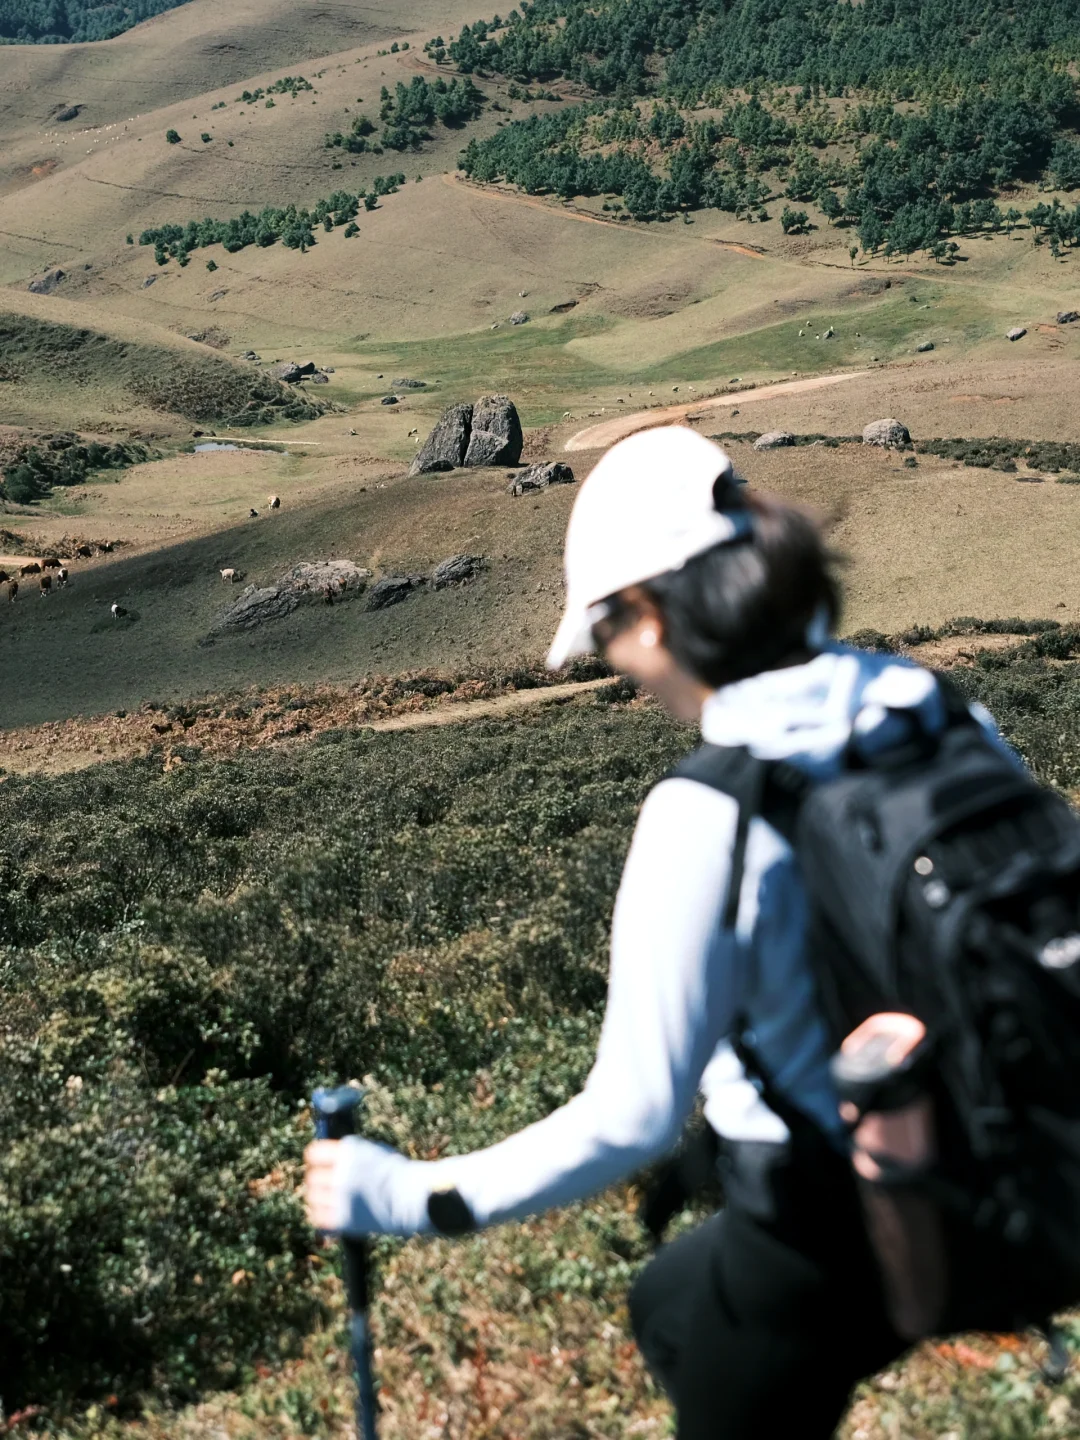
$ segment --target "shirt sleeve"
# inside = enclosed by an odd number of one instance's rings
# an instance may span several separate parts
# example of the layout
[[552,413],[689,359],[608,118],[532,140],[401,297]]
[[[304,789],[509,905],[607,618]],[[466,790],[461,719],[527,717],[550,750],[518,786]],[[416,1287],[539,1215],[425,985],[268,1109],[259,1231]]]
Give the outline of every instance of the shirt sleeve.
[[457,1187],[480,1226],[516,1219],[583,1198],[626,1176],[671,1148],[692,1106],[704,1068],[731,1024],[741,996],[736,943],[721,927],[737,814],[736,801],[693,780],[674,778],[657,785],[643,806],[622,878],[613,917],[608,1000],[596,1060],[580,1095],[541,1121],[484,1150],[434,1162],[404,1162],[393,1167],[392,1181],[365,1189],[361,1146],[343,1152],[338,1181],[346,1190],[363,1191],[363,1209],[373,1228],[403,1235],[429,1229],[425,1204],[432,1189]]

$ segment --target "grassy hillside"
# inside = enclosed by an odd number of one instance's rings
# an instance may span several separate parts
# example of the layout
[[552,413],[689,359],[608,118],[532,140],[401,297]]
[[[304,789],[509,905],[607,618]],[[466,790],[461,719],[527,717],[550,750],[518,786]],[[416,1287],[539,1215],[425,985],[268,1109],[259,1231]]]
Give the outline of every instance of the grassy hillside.
[[[166,773],[152,758],[49,780],[9,778],[0,789],[1,940],[8,949],[0,1006],[7,1041],[0,1057],[0,1202],[4,1267],[0,1311],[4,1409],[39,1404],[38,1431],[120,1434],[120,1421],[149,1405],[152,1433],[344,1434],[348,1379],[333,1362],[338,1299],[301,1220],[294,1190],[308,1119],[302,1105],[311,1083],[351,1075],[370,1076],[368,1131],[421,1156],[471,1148],[518,1128],[574,1094],[589,1066],[603,1004],[607,918],[635,811],[646,788],[693,739],[650,707],[613,705],[601,694],[586,705],[518,720],[394,736],[335,731],[302,748],[209,762],[193,751]],[[665,1412],[627,1341],[624,1292],[646,1249],[634,1217],[636,1191],[623,1188],[540,1222],[506,1228],[461,1246],[381,1243],[376,1323],[391,1440],[449,1412],[461,1434],[539,1439],[580,1424],[597,1436],[626,1437]],[[911,1440],[926,1440],[965,1420],[983,1440],[1050,1433],[1063,1404],[1034,1379],[1030,1355],[968,1348],[919,1356],[858,1402],[863,1435],[888,1437],[899,1413]],[[1069,789],[1080,784],[1077,633],[1053,628],[953,675],[989,705],[1041,774]],[[243,1387],[172,1423],[161,1409],[222,1385]],[[95,1401],[85,1424],[64,1428],[63,1413]]]
[[94,309],[49,298],[15,294],[0,299],[0,346],[4,354],[4,418],[9,424],[48,424],[60,415],[80,429],[134,427],[163,422],[173,430],[182,422],[229,422],[242,425],[317,418],[325,404],[269,380],[254,367],[215,353],[205,346],[153,328],[111,323]]

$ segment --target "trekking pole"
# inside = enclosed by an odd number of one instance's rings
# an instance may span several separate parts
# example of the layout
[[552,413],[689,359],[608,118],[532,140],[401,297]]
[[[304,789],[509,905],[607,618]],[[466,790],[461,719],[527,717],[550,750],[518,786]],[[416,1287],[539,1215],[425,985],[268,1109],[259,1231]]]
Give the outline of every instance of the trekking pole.
[[[370,1280],[370,1259],[367,1241],[342,1235],[341,1240],[345,1286],[351,1313],[351,1337],[350,1350],[357,1390],[356,1412],[358,1440],[377,1440],[377,1406],[368,1313]],[[355,1133],[357,1109],[362,1102],[364,1091],[355,1086],[349,1085],[330,1090],[319,1088],[312,1095],[316,1139],[338,1140]]]

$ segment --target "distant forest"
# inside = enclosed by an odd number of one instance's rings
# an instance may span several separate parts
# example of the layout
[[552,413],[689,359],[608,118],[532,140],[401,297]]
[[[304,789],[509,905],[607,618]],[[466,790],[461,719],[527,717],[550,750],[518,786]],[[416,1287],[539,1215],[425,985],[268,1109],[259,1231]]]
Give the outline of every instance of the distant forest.
[[[473,179],[510,181],[533,193],[615,196],[613,209],[643,220],[714,205],[750,220],[768,217],[764,202],[777,197],[816,202],[829,223],[852,227],[866,251],[925,249],[948,260],[948,235],[1010,222],[994,202],[1014,184],[1041,181],[1069,190],[1080,184],[1080,98],[1072,68],[1080,56],[1080,16],[1074,0],[863,0],[618,0],[523,0],[521,8],[428,42],[427,53],[467,74],[500,74],[517,86],[570,82],[561,110],[504,125],[493,137],[468,145],[461,166]],[[1056,229],[1036,233],[1056,245],[1075,245],[1080,234],[1055,218]]]
[[102,3],[98,0],[0,0],[0,43],[59,43],[93,41],[112,38],[140,22],[169,9],[176,8],[188,0],[124,0],[120,3]]

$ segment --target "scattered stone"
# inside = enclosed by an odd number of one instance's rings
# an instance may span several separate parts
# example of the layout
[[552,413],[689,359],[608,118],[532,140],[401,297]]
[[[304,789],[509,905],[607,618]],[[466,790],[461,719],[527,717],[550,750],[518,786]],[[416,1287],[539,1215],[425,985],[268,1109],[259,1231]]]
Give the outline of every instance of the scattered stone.
[[515,326],[519,326],[528,322],[530,317],[527,313],[519,310],[515,312],[510,316],[509,323]]
[[407,598],[410,593],[424,583],[424,576],[388,576],[381,579],[372,586],[368,596],[367,609],[378,610],[399,603]]
[[763,434],[754,442],[754,450],[764,450],[795,445],[795,436],[790,432],[776,431]]
[[252,629],[268,621],[286,616],[305,603],[325,602],[328,595],[335,598],[362,593],[372,572],[343,559],[318,562],[303,562],[297,565],[281,579],[266,587],[247,586],[236,601],[227,607],[210,631],[211,635]]
[[270,367],[267,373],[270,378],[290,384],[296,384],[301,378],[301,369],[295,362],[287,361]]
[[516,496],[541,490],[552,484],[573,483],[575,478],[571,466],[561,462],[541,462],[530,466],[511,478],[506,493]]
[[312,384],[329,384],[330,382],[329,375],[321,371],[317,371],[311,376]]
[[1056,318],[1056,323],[1060,325],[1073,323],[1080,320],[1080,312],[1074,310],[1058,311]]
[[523,446],[523,433],[518,413],[512,401],[506,395],[490,395],[480,397],[472,408],[470,437],[464,460],[465,467],[475,467],[497,465],[516,465],[520,459]]
[[1026,328],[1017,326],[1012,328],[1006,332],[1006,338],[1011,342],[1017,341],[1024,337],[1027,333]]
[[452,470],[462,465],[468,448],[472,422],[473,406],[469,404],[456,404],[447,408],[416,455],[409,471],[410,475]]
[[227,288],[222,288],[212,293],[209,297],[209,302],[215,302],[225,297],[229,293]]
[[380,402],[382,406],[396,406],[399,402],[398,397],[394,395],[387,395],[382,398]]
[[448,558],[437,565],[431,577],[433,588],[440,589],[455,584],[465,583],[475,578],[484,565],[484,557],[462,553]]
[[149,275],[144,279],[142,288],[148,288],[155,284],[158,277],[155,275]]
[[862,433],[862,444],[893,448],[900,448],[910,444],[910,435],[906,425],[894,418],[886,418],[867,424]]
[[924,353],[933,351],[935,347],[934,342],[930,341],[921,342],[916,348],[918,353]]
[[249,361],[255,362],[259,360],[258,354],[253,350],[249,350],[241,357]]
[[328,367],[323,367],[323,373],[330,375],[336,373],[335,367]]
[[67,273],[61,267],[54,267],[41,276],[36,278],[30,282],[28,288],[30,292],[45,295],[52,294],[67,277]]
[[397,389],[422,389],[427,387],[427,382],[411,378],[400,378],[392,381],[392,388]]

